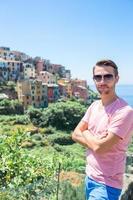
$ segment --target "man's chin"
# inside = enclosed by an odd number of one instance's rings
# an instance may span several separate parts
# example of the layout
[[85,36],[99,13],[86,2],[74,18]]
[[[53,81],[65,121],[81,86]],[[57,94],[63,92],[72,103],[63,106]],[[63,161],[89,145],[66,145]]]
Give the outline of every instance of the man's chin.
[[105,90],[99,90],[97,91],[101,94],[99,95],[108,95],[109,93],[109,91]]

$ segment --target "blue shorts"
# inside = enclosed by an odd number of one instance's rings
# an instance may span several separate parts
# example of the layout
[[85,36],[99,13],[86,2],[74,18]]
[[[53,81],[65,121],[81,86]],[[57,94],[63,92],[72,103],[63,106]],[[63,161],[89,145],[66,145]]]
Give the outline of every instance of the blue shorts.
[[101,183],[99,183],[95,181],[88,177],[86,177],[85,180],[86,197],[86,200],[118,200],[122,190],[120,189],[114,188]]

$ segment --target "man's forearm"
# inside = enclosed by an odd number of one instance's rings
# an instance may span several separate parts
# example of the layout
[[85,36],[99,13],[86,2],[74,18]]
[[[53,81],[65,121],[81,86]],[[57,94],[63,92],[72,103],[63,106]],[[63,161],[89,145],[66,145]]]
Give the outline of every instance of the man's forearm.
[[86,139],[82,136],[78,136],[75,138],[73,138],[74,141],[80,144],[85,147],[88,147]]
[[94,151],[98,151],[97,150],[99,146],[99,139],[94,136],[87,130],[83,132],[82,131],[82,135],[86,142],[87,143],[87,147],[92,150]]
[[78,130],[79,131],[75,130],[77,131],[74,131],[72,135],[72,139],[76,142],[82,145],[83,146],[88,147],[87,144],[87,140],[86,139],[82,134],[82,132]]
[[111,133],[108,133],[108,132],[104,134],[100,137],[95,136],[88,130],[86,126],[84,128],[78,127],[75,129],[72,135],[72,139],[77,142],[86,147],[97,153],[104,153],[110,150],[112,147],[113,146],[118,143],[121,139],[120,137],[115,134]]
[[78,126],[75,129],[72,135],[72,139],[76,142],[77,142],[82,145],[93,150],[94,152],[95,150],[98,146],[96,145],[98,144],[97,141],[98,138],[94,137],[90,131],[88,129],[88,124],[84,122],[80,122]]
[[99,138],[93,135],[87,130],[85,131],[83,131],[82,134],[85,139],[86,139],[88,148],[89,148],[93,151],[97,153],[105,153],[111,149],[114,145],[118,143],[121,139],[120,137],[112,133],[108,133],[103,135],[103,136]]
[[82,145],[94,151],[97,151],[97,149],[99,146],[98,147],[99,143],[98,138],[94,137],[90,131],[88,130],[86,130],[82,132],[81,130],[77,129],[76,128],[72,135],[72,139],[76,142],[77,142]]

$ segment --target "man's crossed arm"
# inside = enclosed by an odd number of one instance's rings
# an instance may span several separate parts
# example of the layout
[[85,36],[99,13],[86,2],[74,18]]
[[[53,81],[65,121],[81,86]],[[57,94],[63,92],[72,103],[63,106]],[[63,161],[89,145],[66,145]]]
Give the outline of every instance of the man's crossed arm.
[[104,153],[108,151],[116,144],[121,140],[121,138],[115,134],[111,133],[112,132],[107,133],[107,135],[103,137],[99,138],[98,138],[90,133],[88,129],[88,123],[83,121],[80,121],[80,122],[75,129],[72,135],[72,139],[76,142],[77,142],[86,147],[97,153]]

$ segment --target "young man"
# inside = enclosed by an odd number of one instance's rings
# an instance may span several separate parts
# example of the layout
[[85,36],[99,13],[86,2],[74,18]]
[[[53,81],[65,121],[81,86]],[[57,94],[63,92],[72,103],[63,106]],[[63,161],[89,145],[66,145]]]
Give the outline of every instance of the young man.
[[86,200],[118,200],[121,192],[124,172],[125,168],[126,153],[128,146],[128,144],[131,139],[131,134],[133,131],[133,109],[122,99],[118,97],[115,91],[115,86],[119,79],[118,73],[118,69],[116,65],[113,61],[109,60],[104,60],[97,62],[93,69],[93,79],[95,83],[97,89],[101,96],[101,100],[98,100],[91,104],[86,113],[77,126],[74,131],[72,135],[73,140],[77,142],[86,147],[87,147],[87,151],[86,155],[87,159],[86,172]]

